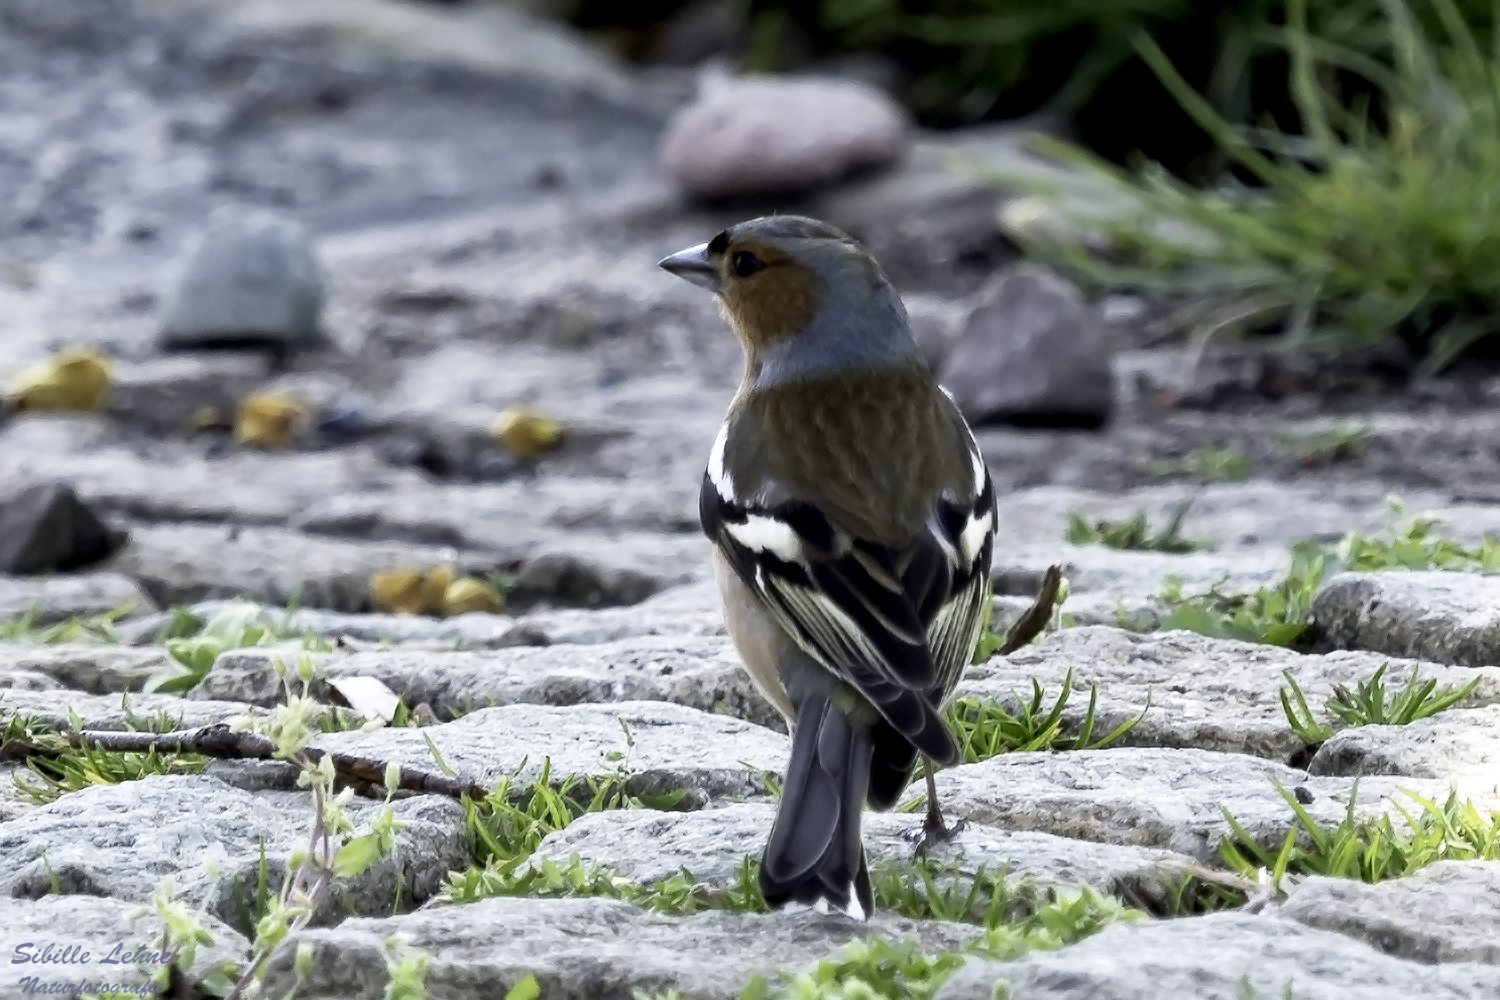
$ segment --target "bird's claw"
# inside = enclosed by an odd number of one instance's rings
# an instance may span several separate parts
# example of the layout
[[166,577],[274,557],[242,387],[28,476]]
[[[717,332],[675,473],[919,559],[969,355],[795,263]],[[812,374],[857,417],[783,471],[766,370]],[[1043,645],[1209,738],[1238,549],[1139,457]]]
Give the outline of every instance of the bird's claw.
[[920,828],[908,832],[908,837],[916,843],[913,859],[918,860],[926,856],[933,845],[951,842],[968,826],[968,820],[962,818],[947,824],[939,817],[928,816]]

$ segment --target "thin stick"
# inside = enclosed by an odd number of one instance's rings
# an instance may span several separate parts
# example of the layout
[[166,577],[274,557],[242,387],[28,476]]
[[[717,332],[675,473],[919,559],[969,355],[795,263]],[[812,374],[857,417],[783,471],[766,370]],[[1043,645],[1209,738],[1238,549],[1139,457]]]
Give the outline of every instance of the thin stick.
[[[219,759],[276,759],[274,742],[264,736],[249,732],[233,732],[227,723],[218,723],[198,728],[158,734],[139,732],[83,731],[63,734],[69,744],[76,748],[93,747],[114,752],[196,753]],[[489,791],[475,782],[401,766],[397,789],[402,791],[445,795],[454,798],[483,798]],[[335,772],[346,779],[384,786],[387,761],[352,754],[326,751],[315,747],[307,747],[299,751],[314,766],[326,756],[331,759]]]
[[1006,655],[1027,645],[1045,629],[1050,620],[1061,582],[1061,567],[1053,564],[1046,572],[1039,592],[1032,605],[1012,626],[998,651],[998,655]]

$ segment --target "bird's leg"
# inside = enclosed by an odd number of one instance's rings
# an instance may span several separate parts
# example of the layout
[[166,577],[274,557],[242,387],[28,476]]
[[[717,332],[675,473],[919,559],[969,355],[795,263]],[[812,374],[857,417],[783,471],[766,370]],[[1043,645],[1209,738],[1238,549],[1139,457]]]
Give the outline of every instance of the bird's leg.
[[960,819],[950,825],[944,819],[940,809],[935,782],[935,772],[931,759],[923,755],[924,776],[926,787],[926,813],[915,853],[917,857],[922,857],[933,843],[945,843],[955,838],[967,825],[967,820]]

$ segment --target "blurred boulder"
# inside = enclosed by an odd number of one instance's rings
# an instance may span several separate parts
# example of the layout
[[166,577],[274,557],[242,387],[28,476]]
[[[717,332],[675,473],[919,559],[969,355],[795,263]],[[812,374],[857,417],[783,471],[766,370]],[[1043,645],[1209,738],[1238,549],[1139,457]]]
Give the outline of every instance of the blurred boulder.
[[921,351],[925,362],[933,372],[939,371],[957,339],[963,331],[966,314],[963,304],[941,296],[917,293],[902,295],[911,331]]
[[32,486],[0,503],[0,575],[27,575],[72,569],[94,564],[111,556],[125,541],[124,533],[106,526],[89,507],[80,500],[71,487],[62,483],[46,483]]
[[281,351],[322,346],[318,323],[324,296],[323,277],[304,227],[294,220],[269,210],[227,205],[213,212],[202,235],[187,248],[176,285],[168,294],[159,345],[167,351],[233,347],[269,347]]
[[553,19],[534,15],[517,3],[466,3],[443,7],[390,0],[239,0],[231,4],[220,4],[223,28],[249,42],[295,44],[311,36],[331,38],[345,54],[356,57],[377,54],[409,63],[450,67],[488,78],[532,85],[545,90],[588,94],[632,108],[641,98],[640,89],[615,61],[579,33]]
[[784,194],[824,187],[860,170],[889,166],[901,158],[910,143],[910,127],[903,109],[883,93],[859,83],[829,79],[791,79],[766,77],[708,81],[699,97],[670,120],[661,146],[664,169],[688,196],[709,199]]
[[98,53],[128,42],[134,19],[129,0],[5,0],[0,6],[0,33],[51,46],[71,47]]
[[1018,248],[1002,229],[1000,210],[1012,193],[997,177],[1013,175],[1051,184],[1065,175],[1063,169],[1031,152],[1028,146],[1034,133],[1065,134],[1067,124],[1047,115],[1010,122],[991,123],[943,132],[921,132],[900,164],[893,169],[828,190],[808,202],[806,212],[843,228],[867,247],[902,291],[917,289],[952,294],[969,294],[985,283],[996,270],[1017,260]]
[[1107,324],[1070,283],[1043,269],[1024,265],[1002,272],[979,294],[978,302],[939,371],[939,381],[950,390],[966,417],[976,423],[999,422],[1048,427],[1098,427],[1107,420],[1115,404],[1111,361],[1112,347]]

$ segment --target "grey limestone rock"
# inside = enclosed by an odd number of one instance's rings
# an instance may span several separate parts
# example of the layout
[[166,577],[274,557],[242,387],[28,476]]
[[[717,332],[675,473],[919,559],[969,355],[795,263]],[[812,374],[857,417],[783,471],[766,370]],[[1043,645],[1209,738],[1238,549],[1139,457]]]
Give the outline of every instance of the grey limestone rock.
[[1467,666],[1500,665],[1500,577],[1441,571],[1405,572],[1384,571],[1369,573],[1342,573],[1325,582],[1313,599],[1313,617],[1328,643],[1337,648],[1367,649],[1395,656],[1409,656]]
[[[13,998],[42,995],[88,996],[102,991],[85,989],[84,983],[135,984],[158,972],[163,965],[159,960],[164,926],[154,912],[133,916],[134,902],[98,897],[83,903],[77,896],[51,895],[36,899],[0,898],[0,953],[7,957],[0,965],[0,997]],[[248,958],[249,946],[244,936],[210,914],[202,921],[213,942],[199,945],[187,977],[190,984],[200,983],[226,963],[238,970]],[[56,960],[59,954],[68,954],[74,961],[64,964]],[[63,992],[69,984],[76,984],[76,991]],[[64,987],[54,993],[49,987]]]
[[1465,705],[1482,706],[1500,702],[1500,669],[1479,670],[1400,660],[1363,652],[1302,654],[1279,647],[1211,638],[1189,632],[1135,633],[1104,626],[1063,629],[1032,646],[969,668],[958,692],[1007,699],[1013,692],[1029,699],[1034,678],[1053,699],[1071,669],[1074,687],[1064,718],[1076,727],[1087,709],[1089,685],[1098,685],[1097,732],[1108,732],[1122,722],[1145,713],[1122,741],[1137,745],[1188,747],[1248,754],[1284,762],[1303,749],[1280,704],[1278,692],[1285,686],[1283,672],[1290,672],[1321,719],[1328,714],[1322,708],[1338,683],[1352,688],[1388,663],[1387,677],[1402,684],[1412,668],[1442,684],[1459,684],[1478,677],[1479,683]]
[[979,301],[936,375],[972,423],[1015,422],[1031,426],[1102,426],[1114,409],[1114,376],[1109,362],[1113,347],[1108,327],[1099,312],[1084,303],[1077,289],[1054,273],[1024,264],[998,275],[979,295]]
[[1195,918],[1114,925],[1079,943],[1055,952],[1035,952],[1014,962],[970,961],[953,975],[936,994],[936,1000],[991,1000],[999,983],[1006,982],[1016,1000],[1200,1000],[1236,1000],[1248,994],[1262,1000],[1280,1000],[1289,987],[1294,1000],[1479,1000],[1500,994],[1500,969],[1470,962],[1436,967],[1393,957],[1361,941],[1329,931],[1309,928],[1278,917],[1220,913]]
[[300,605],[358,612],[370,608],[369,577],[378,570],[425,569],[444,563],[453,563],[458,574],[491,572],[501,564],[498,556],[449,548],[390,542],[362,542],[313,536],[278,528],[214,524],[155,524],[135,528],[132,545],[117,558],[113,568],[133,577],[163,605],[191,603],[209,598],[247,597],[253,601],[283,607],[296,598]]
[[[1336,826],[1345,816],[1353,782],[1344,778],[1308,776],[1305,772],[1253,757],[1202,750],[1118,748],[1100,751],[1013,753],[939,772],[936,780],[940,800],[946,813],[1008,830],[1033,830],[1095,842],[1163,848],[1209,863],[1221,841],[1231,833],[1222,811],[1228,810],[1259,842],[1279,844],[1294,823],[1294,812],[1272,783],[1277,781],[1290,792],[1303,788],[1304,809],[1320,822]],[[1446,785],[1432,780],[1376,777],[1359,780],[1356,816],[1375,816],[1392,811],[1392,800],[1409,808],[1414,804],[1399,791],[1405,789],[1429,798],[1446,793]]]
[[[50,895],[72,897],[81,909],[83,897],[103,897],[138,903],[149,901],[167,876],[193,906],[207,901],[209,912],[245,932],[244,908],[254,895],[263,843],[270,885],[280,885],[289,852],[307,843],[313,813],[308,791],[248,793],[205,775],[169,775],[112,785],[91,785],[0,825],[0,896],[39,898]],[[437,891],[448,871],[466,864],[463,809],[458,803],[432,795],[398,800],[391,806],[400,821],[394,853],[345,881],[324,900],[317,919],[327,923],[347,914],[389,914],[399,895],[405,906],[417,905]],[[356,827],[374,818],[381,805],[357,798],[348,808]],[[211,861],[221,877],[213,882],[204,866]]]
[[323,276],[306,230],[299,222],[280,213],[250,207],[224,206],[212,213],[203,232],[185,252],[180,273],[165,303],[160,344],[167,351],[262,343],[287,348],[307,348],[321,345],[319,322],[324,297]]
[[1204,592],[1216,584],[1245,590],[1273,584],[1285,576],[1289,559],[1284,548],[1266,548],[1232,553],[1200,552],[1177,554],[1055,543],[1007,546],[997,551],[991,575],[999,594],[1033,597],[1048,566],[1060,564],[1074,594],[1104,593],[1133,598],[1149,598],[1161,591],[1167,576],[1179,577],[1184,594]]
[[0,825],[37,807],[21,786],[17,783],[17,779],[35,785],[35,776],[25,765],[11,764],[0,764]]
[[[648,885],[674,876],[685,869],[701,882],[713,885],[729,885],[745,857],[760,857],[777,809],[771,803],[746,803],[692,812],[631,811],[587,814],[543,841],[531,861],[546,859],[562,864],[575,854],[586,864],[600,864],[633,881]],[[1068,890],[1084,885],[1125,898],[1136,905],[1160,905],[1189,878],[1194,860],[1167,851],[1077,841],[1042,833],[1008,831],[969,823],[951,841],[932,845],[927,852],[936,869],[961,884],[969,883],[978,869]],[[909,869],[914,859],[914,834],[919,832],[921,816],[866,812],[863,836],[871,868]],[[651,844],[651,851],[641,851],[641,844]]]
[[[757,693],[726,638],[639,637],[608,643],[498,649],[488,652],[444,652],[398,649],[341,654],[313,654],[313,660],[332,677],[367,676],[378,678],[412,705],[425,702],[442,717],[489,705],[568,705],[650,700],[675,703],[708,712],[720,712],[780,729],[779,714]],[[271,665],[276,651],[245,649],[223,653],[192,697],[229,698],[265,705],[275,704],[282,692]]]
[[167,669],[173,661],[163,648],[141,649],[103,645],[65,644],[40,646],[36,645],[0,644],[0,674],[23,672],[39,674],[51,678],[60,686],[92,694],[106,694],[140,690],[150,676]]
[[[262,606],[260,615],[266,621],[293,634],[318,636],[332,641],[349,640],[353,649],[369,644],[435,651],[498,649],[518,646],[597,645],[640,637],[693,638],[724,636],[725,630],[719,610],[687,611],[662,610],[639,605],[590,609],[557,608],[532,611],[518,616],[473,612],[445,618],[417,615],[341,612],[312,608],[285,609]],[[125,623],[116,629],[123,641],[137,645],[146,644],[173,618],[170,613],[155,613]],[[192,604],[190,611],[203,621],[239,602],[212,600]]]
[[639,637],[688,638],[722,637],[727,634],[719,609],[680,612],[654,609],[638,605],[626,608],[604,608],[597,610],[565,609],[536,612],[518,617],[515,628],[529,638],[532,644],[602,645]]
[[739,79],[707,79],[697,100],[680,110],[669,124],[662,140],[662,165],[683,192],[697,198],[741,197],[804,191],[830,185],[857,170],[886,166],[899,159],[909,142],[907,117],[897,102],[873,88],[847,80],[750,77]]
[[[474,612],[443,619],[422,615],[344,612],[315,608],[286,609],[256,604],[252,617],[290,635],[319,637],[331,641],[350,640],[355,644],[385,644],[438,650],[495,648],[530,643],[532,635],[519,629],[512,618],[503,615]],[[174,616],[170,613],[160,613],[140,618],[117,630],[123,641],[136,645],[147,645]],[[189,605],[188,610],[201,621],[208,621],[220,614],[245,607],[249,602],[237,600],[208,600]]]
[[126,542],[126,534],[105,523],[64,481],[32,485],[0,502],[0,574],[23,576],[77,569],[103,562]]
[[733,1000],[755,975],[772,979],[779,969],[797,970],[837,952],[850,941],[874,933],[890,939],[912,938],[928,951],[956,950],[975,935],[974,927],[937,921],[917,922],[878,915],[868,926],[839,915],[786,911],[765,915],[708,911],[689,916],[661,916],[622,902],[600,899],[495,899],[467,905],[435,907],[391,919],[351,919],[334,929],[304,931],[285,939],[271,959],[265,985],[270,995],[282,995],[292,984],[294,951],[305,942],[313,948],[310,977],[302,984],[308,995],[335,1000],[372,1000],[381,996],[388,976],[381,955],[387,937],[398,932],[431,956],[425,983],[433,995],[460,1000],[487,1000],[500,995],[530,972],[546,997],[598,997],[676,989],[683,995],[708,1000]]
[[86,617],[126,609],[123,619],[154,611],[156,606],[149,596],[131,579],[118,573],[107,571],[93,571],[36,578],[0,577],[0,623],[27,617],[36,625],[50,625],[76,617]]
[[323,452],[236,450],[214,457],[206,456],[200,443],[167,439],[154,441],[147,450],[120,441],[103,417],[60,415],[11,422],[0,428],[0,487],[17,489],[39,477],[66,479],[87,503],[108,515],[139,518],[148,522],[198,522],[255,525],[286,523],[327,496],[368,490],[389,491],[411,487],[421,476],[413,471],[393,469],[379,462],[370,449],[361,447]]
[[1373,884],[1313,875],[1296,887],[1276,915],[1365,942],[1382,953],[1426,965],[1474,962],[1500,967],[1500,938],[1493,932],[1500,920],[1500,861],[1438,861],[1409,876]]
[[201,410],[215,410],[221,420],[232,421],[240,399],[263,386],[270,373],[264,357],[195,353],[115,364],[111,374],[110,394],[105,412],[122,422],[162,436],[188,434]]
[[1454,782],[1466,792],[1492,798],[1500,794],[1500,705],[1490,704],[1479,707],[1453,708],[1405,725],[1367,725],[1340,730],[1321,745],[1307,767],[1314,774],[1364,775],[1381,774],[1443,779]]
[[433,10],[388,0],[308,0],[287,6],[275,0],[251,0],[229,5],[223,17],[226,28],[260,43],[290,40],[316,31],[333,35],[348,52],[375,53],[407,62],[457,68],[479,75],[553,91],[587,93],[626,105],[642,100],[640,88],[608,55],[566,26],[505,5]]
[[81,694],[75,691],[57,688],[33,690],[11,688],[0,692],[0,709],[33,717],[56,729],[71,729],[70,717],[76,714],[85,729],[116,731],[153,727],[164,718],[168,729],[190,728],[224,722],[258,710],[242,703],[210,700],[192,701],[165,694]]
[[[1077,513],[1088,521],[1104,519],[1119,521],[1144,512],[1153,528],[1162,528],[1183,501],[1192,501],[1181,530],[1186,537],[1205,540],[1214,553],[1278,550],[1284,560],[1285,548],[1304,540],[1336,542],[1348,531],[1376,534],[1389,520],[1388,485],[1364,480],[1295,482],[1253,479],[1245,481],[1166,483],[1111,491],[1056,485],[1035,486],[1000,495],[997,504],[1001,521],[1018,541],[1035,545],[1064,538],[1070,514]],[[1482,531],[1500,529],[1493,508],[1471,504],[1449,511],[1450,521],[1443,534],[1473,542]],[[1450,497],[1446,492],[1411,488],[1401,492],[1410,510],[1443,509]]]
[[787,736],[734,718],[661,702],[631,701],[606,704],[581,704],[564,707],[519,704],[477,710],[453,722],[417,729],[384,729],[369,733],[335,733],[318,737],[315,745],[429,770],[437,769],[427,742],[434,744],[449,767],[488,786],[513,773],[521,783],[537,778],[549,761],[554,781],[571,775],[599,777],[627,776],[627,787],[639,795],[685,791],[684,807],[700,807],[711,802],[764,797],[768,794],[760,777],[765,772],[782,773],[789,748]]

